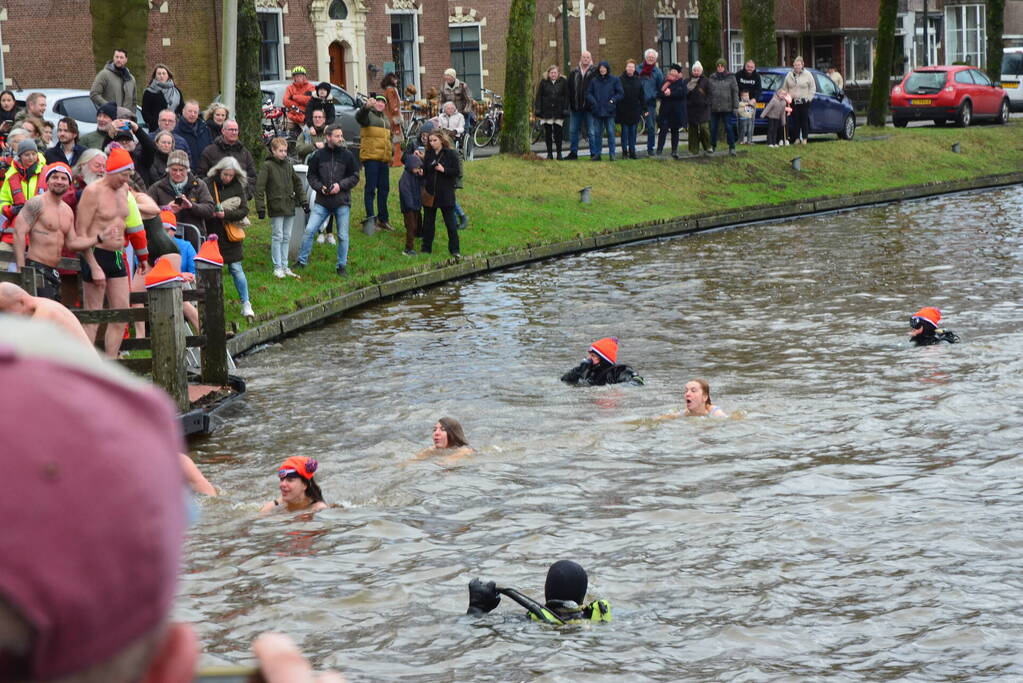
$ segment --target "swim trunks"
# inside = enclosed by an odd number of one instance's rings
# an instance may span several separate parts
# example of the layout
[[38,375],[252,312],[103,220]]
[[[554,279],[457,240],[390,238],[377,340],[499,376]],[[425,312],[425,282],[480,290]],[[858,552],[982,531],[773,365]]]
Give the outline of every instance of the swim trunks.
[[54,268],[46,264],[29,259],[25,259],[26,266],[31,267],[42,274],[44,281],[43,286],[37,287],[36,296],[47,298],[60,303],[61,280],[59,272]]
[[[93,252],[98,264],[107,278],[116,278],[127,277],[127,273],[123,250],[111,251],[98,247],[94,247]],[[93,282],[92,272],[84,255],[81,259],[81,267],[82,279],[86,282]]]

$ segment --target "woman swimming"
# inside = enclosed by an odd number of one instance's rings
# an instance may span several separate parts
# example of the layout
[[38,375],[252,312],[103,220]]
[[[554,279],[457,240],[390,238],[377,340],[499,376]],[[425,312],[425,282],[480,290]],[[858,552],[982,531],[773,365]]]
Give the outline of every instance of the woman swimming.
[[662,416],[658,419],[676,418],[681,416],[688,417],[704,416],[709,417],[719,417],[723,418],[728,416],[723,410],[713,404],[711,400],[709,383],[704,379],[697,378],[686,383],[684,389],[684,411],[671,413]]
[[441,417],[435,425],[433,432],[433,446],[422,451],[416,455],[413,459],[423,459],[434,456],[441,455],[445,456],[445,461],[450,461],[474,453],[474,449],[469,446],[462,427],[458,421],[449,417]]
[[301,512],[312,513],[327,508],[320,488],[313,478],[319,463],[314,459],[302,456],[292,456],[283,462],[278,470],[280,498],[272,500],[263,505],[260,512],[265,513],[278,509],[290,512]]

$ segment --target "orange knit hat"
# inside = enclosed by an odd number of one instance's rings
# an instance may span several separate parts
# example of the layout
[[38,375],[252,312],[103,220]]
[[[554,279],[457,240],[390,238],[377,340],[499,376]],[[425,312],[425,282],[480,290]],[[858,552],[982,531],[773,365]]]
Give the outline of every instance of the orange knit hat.
[[913,315],[913,318],[919,318],[929,323],[936,328],[941,319],[941,315],[940,310],[934,307],[923,307]]
[[194,260],[222,266],[225,264],[218,245],[218,236],[213,234],[202,244]]
[[164,285],[174,282],[179,282],[184,280],[182,274],[166,259],[158,259],[155,265],[145,277],[145,286],[147,289]]
[[172,228],[176,230],[177,226],[177,218],[174,212],[165,210],[160,212],[160,216],[162,223],[163,229],[170,229]]
[[307,480],[311,480],[318,467],[318,462],[314,459],[303,456],[291,456],[282,463],[278,471],[278,477],[283,478],[294,473]]
[[615,365],[618,351],[618,339],[614,337],[607,337],[599,340],[593,343],[589,350],[593,352],[611,364]]
[[134,162],[129,152],[122,148],[115,148],[110,151],[107,161],[106,169],[108,174],[118,173],[134,169]]

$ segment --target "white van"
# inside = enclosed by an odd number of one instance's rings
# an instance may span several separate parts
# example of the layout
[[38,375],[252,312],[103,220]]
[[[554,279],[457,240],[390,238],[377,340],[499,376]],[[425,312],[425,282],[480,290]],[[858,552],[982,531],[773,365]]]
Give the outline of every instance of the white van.
[[1004,50],[1001,71],[1001,85],[1009,97],[1011,111],[1023,111],[1023,47],[1006,47]]

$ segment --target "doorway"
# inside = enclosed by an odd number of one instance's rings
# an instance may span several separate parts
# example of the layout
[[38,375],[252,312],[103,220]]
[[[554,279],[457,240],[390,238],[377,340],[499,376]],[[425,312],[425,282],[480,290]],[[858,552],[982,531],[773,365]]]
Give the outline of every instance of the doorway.
[[329,46],[329,62],[330,82],[340,86],[347,91],[348,88],[346,73],[345,46],[337,41],[333,41]]

